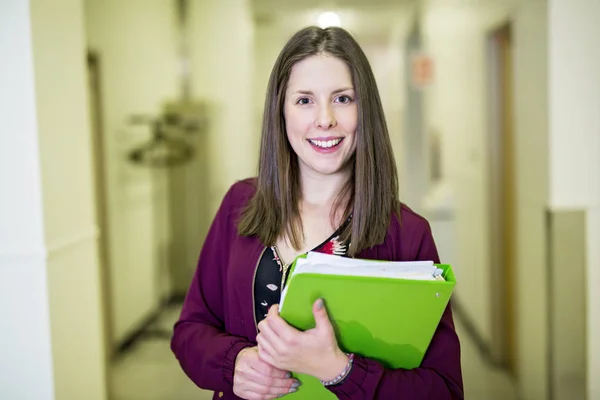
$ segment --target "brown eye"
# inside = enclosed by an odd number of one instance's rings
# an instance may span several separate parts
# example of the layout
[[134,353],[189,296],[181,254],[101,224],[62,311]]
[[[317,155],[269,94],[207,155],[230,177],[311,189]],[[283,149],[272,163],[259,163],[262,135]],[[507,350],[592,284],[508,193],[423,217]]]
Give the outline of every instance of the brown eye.
[[349,96],[345,95],[341,95],[343,96],[339,96],[336,100],[340,103],[344,104],[348,104],[348,103],[352,102],[352,100]]

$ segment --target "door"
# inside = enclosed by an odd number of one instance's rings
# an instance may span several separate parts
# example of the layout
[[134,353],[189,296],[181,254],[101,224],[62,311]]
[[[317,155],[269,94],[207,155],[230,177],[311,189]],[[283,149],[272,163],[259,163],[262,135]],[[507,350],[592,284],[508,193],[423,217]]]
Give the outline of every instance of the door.
[[491,239],[492,297],[492,336],[491,351],[495,361],[507,367],[510,373],[514,375],[516,366],[515,291],[516,207],[515,152],[513,114],[513,89],[514,85],[513,66],[513,51],[510,26],[507,25],[491,33],[488,39],[488,62],[491,115],[489,142],[490,178],[490,214]]
[[[112,334],[110,298],[109,275],[110,270],[109,265],[110,259],[109,255],[107,187],[106,179],[104,143],[102,122],[101,69],[100,59],[96,53],[89,52],[87,58],[88,84],[88,101],[92,144],[96,221],[99,230],[98,243],[102,300],[102,311],[104,322],[104,344],[106,352],[106,360],[107,368],[112,356]],[[110,375],[106,373],[107,379]]]

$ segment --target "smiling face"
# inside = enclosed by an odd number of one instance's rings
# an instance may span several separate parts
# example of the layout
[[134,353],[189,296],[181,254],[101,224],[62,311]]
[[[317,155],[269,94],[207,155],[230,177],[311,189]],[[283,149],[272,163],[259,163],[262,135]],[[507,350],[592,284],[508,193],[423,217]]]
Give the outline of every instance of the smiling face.
[[345,168],[356,147],[356,131],[358,123],[358,112],[355,93],[350,72],[346,64],[338,58],[326,55],[317,55],[306,58],[294,65],[291,72],[285,96],[284,109],[285,123],[288,141],[298,157],[298,162],[301,174],[308,174],[328,175],[347,172]]

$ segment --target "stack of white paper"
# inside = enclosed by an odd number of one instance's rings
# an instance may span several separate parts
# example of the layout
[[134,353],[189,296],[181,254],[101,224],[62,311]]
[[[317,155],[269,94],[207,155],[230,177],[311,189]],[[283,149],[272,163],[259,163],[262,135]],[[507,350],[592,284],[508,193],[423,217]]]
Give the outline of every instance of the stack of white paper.
[[[366,260],[362,259],[357,259],[315,252],[309,252],[305,258],[299,258],[288,281],[295,275],[306,273],[316,274],[390,278],[395,279],[423,280],[428,281],[445,280],[442,276],[443,270],[436,267],[432,261],[410,261],[406,262]],[[287,284],[281,295],[281,306],[283,304],[287,290]]]

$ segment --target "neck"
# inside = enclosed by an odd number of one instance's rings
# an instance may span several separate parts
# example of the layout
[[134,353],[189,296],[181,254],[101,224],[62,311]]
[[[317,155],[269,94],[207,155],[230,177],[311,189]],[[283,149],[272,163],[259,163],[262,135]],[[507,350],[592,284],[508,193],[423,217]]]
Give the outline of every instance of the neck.
[[318,174],[313,171],[301,171],[301,175],[300,180],[302,193],[301,208],[304,210],[313,208],[317,208],[321,209],[326,208],[328,213],[341,190],[348,180],[350,176],[350,170],[345,170],[335,174],[327,175]]

